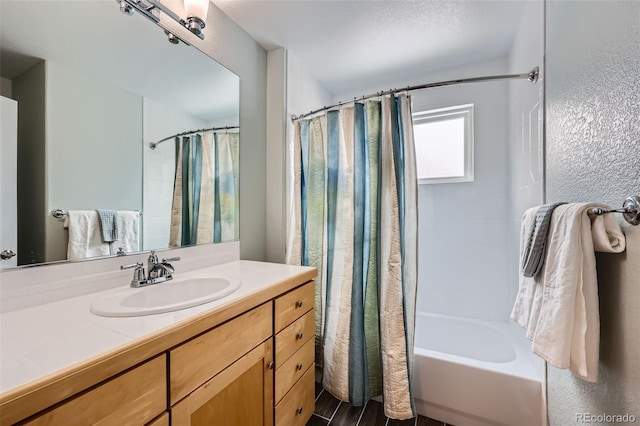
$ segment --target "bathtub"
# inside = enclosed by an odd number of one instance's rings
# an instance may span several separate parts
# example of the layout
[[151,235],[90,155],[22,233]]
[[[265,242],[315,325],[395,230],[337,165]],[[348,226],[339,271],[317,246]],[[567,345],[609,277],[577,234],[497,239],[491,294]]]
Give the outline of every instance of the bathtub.
[[523,330],[512,324],[473,320],[437,314],[418,312],[416,318],[416,329],[412,386],[418,413],[436,419],[459,426],[514,425],[523,426],[539,426],[547,423],[543,401],[544,363],[530,352],[530,343],[524,335]]

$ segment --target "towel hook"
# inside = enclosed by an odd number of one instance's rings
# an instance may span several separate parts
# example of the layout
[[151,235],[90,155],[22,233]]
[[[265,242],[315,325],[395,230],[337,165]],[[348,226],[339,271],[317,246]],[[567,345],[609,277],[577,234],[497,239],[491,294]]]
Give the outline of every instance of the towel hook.
[[590,209],[589,213],[596,215],[601,215],[611,213],[622,213],[625,220],[630,224],[635,226],[640,224],[640,196],[631,196],[625,200],[621,209],[605,209],[598,207]]

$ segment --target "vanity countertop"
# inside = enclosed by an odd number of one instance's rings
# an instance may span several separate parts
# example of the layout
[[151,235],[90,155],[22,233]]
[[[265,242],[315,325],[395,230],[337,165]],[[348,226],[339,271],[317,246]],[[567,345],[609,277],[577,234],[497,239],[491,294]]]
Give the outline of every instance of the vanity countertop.
[[28,393],[38,392],[47,387],[58,386],[57,392],[72,394],[68,387],[82,389],[82,378],[89,374],[93,380],[103,380],[123,370],[125,365],[142,361],[179,343],[187,337],[204,331],[293,288],[301,282],[313,279],[316,274],[316,268],[250,261],[236,261],[175,275],[185,279],[203,276],[222,276],[230,280],[239,280],[242,286],[228,297],[201,305],[168,313],[131,317],[101,317],[89,312],[90,303],[95,297],[109,292],[120,291],[126,286],[5,313],[0,316],[0,407],[6,408],[14,400]]

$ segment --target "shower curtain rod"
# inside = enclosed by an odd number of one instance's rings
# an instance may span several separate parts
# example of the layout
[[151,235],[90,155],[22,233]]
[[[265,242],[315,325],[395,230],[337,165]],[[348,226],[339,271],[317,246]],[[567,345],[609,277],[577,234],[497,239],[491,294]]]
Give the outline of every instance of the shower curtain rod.
[[393,89],[359,97],[355,97],[351,100],[338,102],[338,103],[320,108],[307,113],[296,116],[292,116],[292,122],[304,118],[322,111],[328,110],[346,104],[353,103],[367,99],[402,92],[438,87],[467,83],[507,79],[526,79],[534,84],[538,81],[539,75],[539,67],[537,66],[529,72],[521,74],[499,75],[493,76],[477,77],[445,81],[405,87],[406,88]]
[[196,133],[208,131],[228,130],[239,129],[239,126],[226,126],[222,127],[216,127],[187,131],[175,134],[175,135],[165,138],[157,142],[153,142],[149,143],[149,147],[154,151],[158,145],[163,142],[169,140],[173,139],[177,137]]

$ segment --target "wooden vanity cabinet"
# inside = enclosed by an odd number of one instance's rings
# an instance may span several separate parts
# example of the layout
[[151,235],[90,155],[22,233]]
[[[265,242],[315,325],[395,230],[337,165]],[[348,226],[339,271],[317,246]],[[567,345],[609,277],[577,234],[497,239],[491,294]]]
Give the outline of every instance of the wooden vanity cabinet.
[[[93,386],[57,403],[49,408],[29,411],[27,404],[36,405],[25,395],[21,425],[69,425],[210,426],[304,426],[314,411],[315,376],[314,359],[315,314],[314,307],[315,288],[313,280],[280,293],[274,291],[257,301],[258,305],[245,301],[237,302],[243,306],[220,322],[213,319],[217,315],[224,317],[225,313],[216,312],[200,317],[152,342],[161,347],[158,351],[148,350],[146,357],[135,358],[130,356],[129,361],[134,365],[123,372],[100,382],[98,378]],[[76,373],[78,381],[91,382],[94,377],[85,372]],[[46,387],[39,390],[49,396],[54,395],[53,385],[50,392]],[[199,321],[210,321],[208,327],[197,326]],[[3,419],[0,426],[17,424]]]

